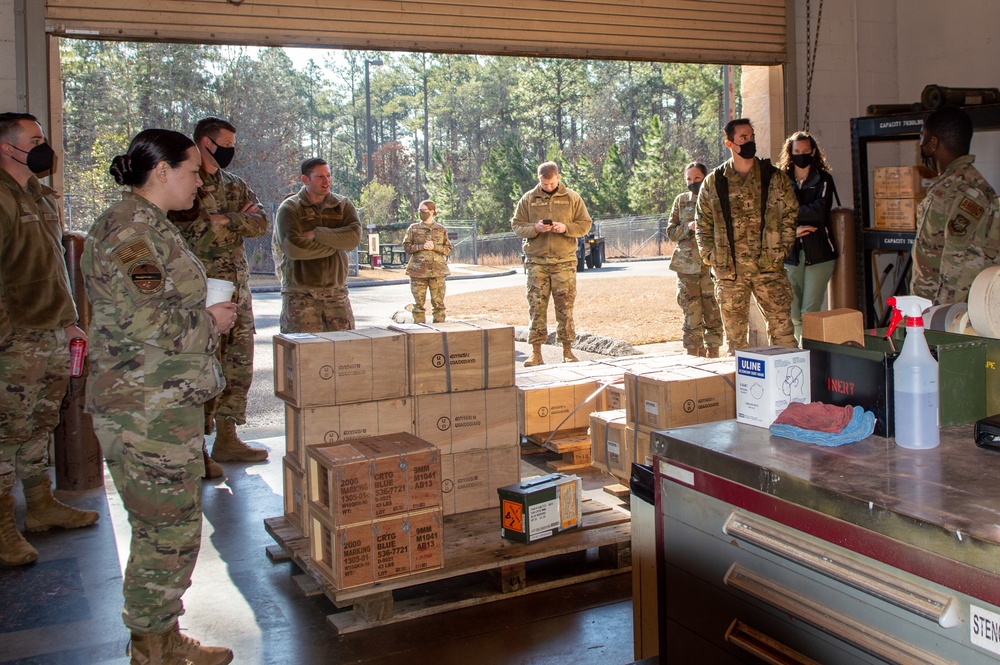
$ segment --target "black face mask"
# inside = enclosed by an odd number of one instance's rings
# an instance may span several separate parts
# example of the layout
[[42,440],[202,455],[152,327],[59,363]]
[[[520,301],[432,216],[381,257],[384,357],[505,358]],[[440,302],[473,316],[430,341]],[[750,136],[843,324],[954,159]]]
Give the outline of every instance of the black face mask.
[[696,196],[699,194],[702,181],[691,183],[686,186],[690,192]]
[[55,152],[48,143],[42,143],[37,145],[29,151],[25,151],[12,144],[9,144],[20,152],[25,153],[27,157],[25,162],[20,162],[28,167],[33,174],[40,174],[51,170],[54,164]]
[[812,165],[814,156],[811,154],[791,154],[791,160],[795,166],[802,168],[807,168]]
[[214,159],[220,168],[226,168],[233,160],[235,153],[235,147],[224,147],[220,146],[210,137],[207,138],[217,147],[214,153],[212,153]]
[[736,146],[738,155],[745,159],[751,159],[755,157],[756,153],[756,145],[755,141],[748,141],[740,146]]

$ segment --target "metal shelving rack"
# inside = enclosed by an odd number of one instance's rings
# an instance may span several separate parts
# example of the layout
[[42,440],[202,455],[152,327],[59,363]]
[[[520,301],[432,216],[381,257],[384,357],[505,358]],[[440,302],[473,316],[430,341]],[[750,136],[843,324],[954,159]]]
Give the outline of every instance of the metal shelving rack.
[[[857,246],[856,263],[859,308],[863,314],[866,328],[884,325],[875,306],[875,298],[880,296],[875,290],[875,251],[896,251],[900,256],[900,260],[906,260],[907,270],[899,272],[900,278],[896,285],[895,294],[904,293],[908,283],[909,265],[906,255],[910,253],[915,235],[913,231],[883,231],[874,228],[869,205],[871,198],[869,182],[868,147],[871,143],[918,141],[923,121],[932,111],[921,111],[910,113],[851,118],[852,165]],[[985,105],[964,108],[972,120],[975,131],[1000,129],[1000,105]]]

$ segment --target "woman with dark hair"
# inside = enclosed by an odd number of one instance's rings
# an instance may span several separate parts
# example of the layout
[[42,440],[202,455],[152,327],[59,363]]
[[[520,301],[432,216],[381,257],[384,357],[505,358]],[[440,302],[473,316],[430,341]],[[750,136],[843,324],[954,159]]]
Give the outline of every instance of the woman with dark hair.
[[90,332],[91,371],[85,399],[111,475],[125,507],[132,530],[130,554],[124,574],[124,622],[131,632],[131,663],[189,663],[219,665],[232,662],[233,651],[222,647],[205,647],[180,632],[177,621],[183,610],[181,596],[190,583],[200,547],[202,518],[200,490],[203,473],[203,404],[223,389],[224,379],[214,353],[220,338],[235,322],[236,306],[228,302],[206,307],[206,272],[165,213],[190,208],[200,185],[200,154],[190,138],[171,130],[151,129],[137,134],[125,155],[115,157],[109,169],[118,184],[130,187],[121,200],[104,212],[89,231],[82,261],[86,289],[93,311]]
[[783,147],[779,164],[792,181],[799,204],[796,238],[793,248],[784,263],[793,292],[791,312],[795,338],[801,343],[802,313],[820,311],[838,254],[830,224],[835,185],[824,155],[814,138],[808,132],[796,132],[787,139]]
[[437,213],[436,204],[428,199],[419,204],[417,211],[421,221],[411,224],[407,230],[403,245],[404,251],[411,255],[405,272],[410,278],[411,290],[414,300],[412,311],[414,323],[424,323],[426,319],[425,310],[426,298],[429,290],[432,307],[433,322],[444,322],[446,317],[445,300],[445,280],[450,271],[447,265],[447,258],[453,249],[446,228],[437,223]]

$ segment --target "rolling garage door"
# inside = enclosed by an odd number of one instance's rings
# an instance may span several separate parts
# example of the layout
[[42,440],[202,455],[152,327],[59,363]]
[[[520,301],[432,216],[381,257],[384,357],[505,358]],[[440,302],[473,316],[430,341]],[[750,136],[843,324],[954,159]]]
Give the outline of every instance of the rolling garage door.
[[46,0],[45,20],[48,33],[60,36],[136,41],[164,40],[201,43],[238,44],[532,56],[775,65],[785,62],[786,0],[395,0]]

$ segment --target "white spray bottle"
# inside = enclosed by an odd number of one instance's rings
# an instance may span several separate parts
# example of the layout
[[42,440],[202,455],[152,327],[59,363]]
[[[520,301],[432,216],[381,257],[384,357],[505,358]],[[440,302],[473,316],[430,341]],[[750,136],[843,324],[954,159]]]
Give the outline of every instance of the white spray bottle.
[[906,319],[906,333],[902,349],[893,364],[894,380],[895,443],[902,447],[912,449],[930,449],[938,446],[940,437],[939,418],[939,368],[925,340],[922,314],[932,303],[926,299],[914,296],[899,296],[887,299],[887,303],[895,309],[886,336],[890,337],[905,313]]

